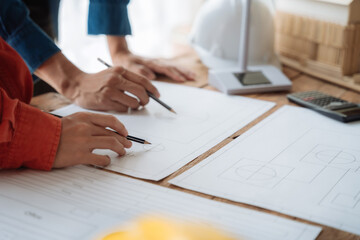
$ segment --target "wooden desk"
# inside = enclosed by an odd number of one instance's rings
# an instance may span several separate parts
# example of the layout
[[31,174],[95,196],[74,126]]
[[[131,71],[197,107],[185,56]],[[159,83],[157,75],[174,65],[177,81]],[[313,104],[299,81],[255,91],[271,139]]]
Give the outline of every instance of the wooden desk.
[[[283,214],[257,207],[245,204],[235,202],[221,198],[196,192],[171,185],[167,182],[171,179],[187,170],[221,148],[265,118],[285,104],[294,105],[287,100],[286,96],[287,92],[274,93],[254,94],[246,95],[247,97],[276,102],[277,106],[242,129],[236,132],[208,151],[198,157],[171,175],[159,182],[146,181],[155,184],[174,189],[217,201],[223,202],[272,214],[297,221],[320,226],[324,229],[317,239],[326,240],[332,239],[334,240],[343,239],[360,240],[359,236],[319,224]],[[306,91],[313,90],[317,90],[354,102],[360,102],[360,94],[325,82],[292,69],[284,66],[283,71],[293,82],[292,92]],[[216,90],[207,84],[207,68],[202,65],[200,60],[193,51],[187,51],[172,60],[173,62],[193,70],[197,75],[197,81],[185,83],[187,85],[212,90]],[[59,94],[52,93],[48,93],[43,95],[33,98],[31,104],[43,110],[51,111],[71,103]],[[160,81],[170,81],[165,78],[161,78]]]

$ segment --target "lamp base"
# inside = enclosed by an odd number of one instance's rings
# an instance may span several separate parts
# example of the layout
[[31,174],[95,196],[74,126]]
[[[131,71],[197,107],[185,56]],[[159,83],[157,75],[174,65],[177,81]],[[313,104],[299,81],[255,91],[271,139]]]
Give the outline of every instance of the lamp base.
[[275,67],[271,65],[262,65],[258,66],[248,66],[249,71],[244,73],[240,72],[236,69],[212,70],[209,71],[209,83],[210,85],[227,94],[239,94],[254,93],[276,91],[286,91],[291,89],[292,82],[279,70]]

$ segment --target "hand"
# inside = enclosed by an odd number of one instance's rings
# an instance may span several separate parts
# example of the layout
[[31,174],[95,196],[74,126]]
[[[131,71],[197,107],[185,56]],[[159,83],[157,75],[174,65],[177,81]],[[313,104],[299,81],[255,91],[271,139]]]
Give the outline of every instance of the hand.
[[123,66],[130,70],[147,78],[153,80],[156,78],[156,74],[162,74],[178,82],[193,81],[195,80],[195,74],[192,72],[177,66],[168,63],[164,60],[156,59],[147,59],[133,54],[128,52],[126,53],[122,52],[112,56],[114,65],[118,65]]
[[[142,105],[149,103],[149,98],[146,90],[159,97],[160,95],[156,88],[152,85],[150,81],[144,77],[129,71],[121,67],[110,68],[104,71],[94,74],[88,74],[83,72],[74,65],[59,51],[42,64],[35,72],[37,76],[44,80],[56,89],[60,93],[80,106],[90,109],[108,111],[117,111],[122,112],[127,111],[129,107],[135,109]],[[136,98],[125,93],[128,92],[136,96]]]
[[[88,109],[91,109],[105,111],[114,110],[120,112],[126,112],[129,108],[136,109],[140,106],[146,105],[149,101],[149,97],[146,91],[147,90],[159,98],[160,95],[156,88],[151,83],[149,80],[141,76],[131,72],[122,67],[114,67],[95,74],[89,74],[85,73],[79,74],[75,80],[75,82],[79,83],[75,91],[69,98],[78,105]],[[137,98],[131,96],[125,93],[125,91],[130,93],[137,97]]]
[[[91,152],[95,149],[109,149],[117,153],[121,156],[126,153],[124,148],[129,148],[133,144],[125,137],[129,134],[122,123],[114,117],[110,115],[106,115],[90,113],[76,113],[69,116],[62,118],[62,128],[60,141],[54,163],[53,164],[53,168],[59,168],[82,164],[89,164],[99,166],[107,166],[110,162],[110,157],[98,155]],[[106,126],[118,132],[118,134],[110,130],[106,130]]]
[[163,60],[148,59],[132,54],[129,50],[125,36],[118,36],[108,35],[107,38],[109,49],[113,62],[115,66],[121,66],[125,67],[130,70],[147,78],[152,80],[156,78],[156,74],[163,74],[169,77],[178,82],[193,81],[195,77],[195,74],[187,70],[172,65]]

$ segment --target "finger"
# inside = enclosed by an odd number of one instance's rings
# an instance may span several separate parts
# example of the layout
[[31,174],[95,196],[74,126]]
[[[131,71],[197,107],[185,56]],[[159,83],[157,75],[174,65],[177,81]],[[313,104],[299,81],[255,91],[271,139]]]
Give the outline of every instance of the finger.
[[99,100],[97,105],[96,106],[92,105],[92,106],[88,108],[90,109],[102,111],[110,111],[123,112],[127,112],[128,110],[128,106],[126,106],[116,101],[106,98]]
[[143,87],[147,90],[154,94],[155,96],[160,97],[160,94],[154,85],[146,78],[145,77],[135,73],[127,70],[123,68],[119,69],[117,68],[113,68],[126,79],[139,85]]
[[121,135],[125,137],[128,135],[128,132],[123,124],[115,117],[111,115],[108,115],[91,113],[89,116],[90,116],[90,121],[95,125],[100,126],[104,128],[108,127],[116,131]]
[[163,64],[159,64],[155,61],[149,61],[145,64],[154,71],[165,75],[176,81],[181,82],[185,82],[186,80],[186,78],[182,76],[183,75],[179,73],[175,67]]
[[133,109],[137,109],[139,107],[139,103],[137,99],[134,98],[127,95],[121,91],[109,87],[105,87],[102,91],[102,94],[104,94],[106,98],[110,98],[112,100],[121,104],[129,107]]
[[90,154],[88,158],[86,158],[86,161],[82,164],[89,164],[93,165],[100,166],[104,167],[109,165],[111,162],[111,161],[110,157],[106,155]]
[[137,68],[137,72],[141,75],[142,75],[147,78],[151,80],[154,80],[156,77],[155,73],[149,68],[143,65],[138,65]]
[[109,136],[117,138],[117,139],[125,148],[129,148],[132,146],[132,142],[128,140],[127,139],[127,138],[123,136],[112,130],[106,129],[101,127],[95,126],[95,127],[92,132],[92,136]]
[[176,81],[181,82],[185,82],[186,80],[186,78],[181,75],[175,68],[171,67],[166,67],[168,68],[164,69],[163,75],[164,74]]
[[124,105],[119,102],[113,100],[107,95],[101,92],[97,94],[86,94],[82,95],[87,99],[90,101],[88,103],[82,104],[78,102],[74,102],[77,104],[85,108],[93,110],[104,111],[108,111],[127,112],[129,107]]
[[126,91],[133,94],[134,95],[139,98],[141,106],[142,105],[146,105],[149,101],[149,97],[144,87],[134,82],[130,81],[125,81],[120,84],[116,85],[119,90]]
[[194,72],[187,70],[181,67],[176,67],[176,68],[180,74],[182,74],[187,80],[191,81],[195,81],[196,75]]
[[181,67],[177,67],[170,65],[158,63],[157,61],[147,61],[143,63],[152,70],[158,73],[161,73],[167,75],[167,76],[172,78],[175,80],[179,81],[183,81],[185,77],[186,80],[195,80],[195,74],[192,72],[185,69]]
[[92,150],[95,149],[106,149],[111,150],[115,152],[120,156],[125,155],[126,152],[123,145],[118,141],[116,137],[106,136],[95,136],[97,137],[92,137],[89,143],[89,145]]
[[170,70],[174,75],[174,80],[178,81],[183,82],[187,81],[187,79],[177,68],[173,67],[174,68],[170,68]]

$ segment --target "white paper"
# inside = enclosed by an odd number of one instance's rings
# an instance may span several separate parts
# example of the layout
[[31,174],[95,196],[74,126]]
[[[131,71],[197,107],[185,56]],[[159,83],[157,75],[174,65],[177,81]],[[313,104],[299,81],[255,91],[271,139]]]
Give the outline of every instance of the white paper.
[[182,187],[217,196],[262,207],[327,225],[360,235],[360,122],[346,123],[341,123],[304,108],[285,106],[216,153],[176,178],[169,182]]
[[[91,233],[90,226],[97,230],[103,225],[101,216],[107,216],[118,219],[120,225],[124,220],[129,221],[140,216],[159,214],[172,218],[181,219],[188,221],[206,223],[224,231],[237,238],[251,239],[296,240],[315,239],[321,230],[321,228],[289,220],[272,215],[222,203],[137,180],[85,166],[81,166],[48,172],[28,170],[20,171],[4,171],[0,173],[0,204],[0,240],[9,235],[8,239],[90,239],[84,236]],[[25,214],[30,210],[33,215],[43,217],[40,221],[36,219],[31,219]],[[98,225],[93,224],[96,217]]]
[[[107,154],[112,157],[112,162],[108,169],[141,178],[159,180],[169,175],[221,141],[243,127],[274,106],[274,103],[236,96],[227,96],[217,92],[165,83],[154,83],[161,94],[161,99],[175,110],[177,114],[172,113],[153,100],[142,110],[124,114],[114,114],[126,127],[130,135],[145,139],[153,145],[143,145],[134,143],[132,148],[128,152],[127,156],[119,158],[110,151],[98,151],[97,153]],[[64,116],[81,111],[88,111],[75,105],[70,105],[53,112]]]
[[[121,222],[121,217],[101,213],[97,210],[87,206],[72,203],[55,197],[44,189],[40,189],[40,182],[32,181],[25,183],[17,177],[21,175],[22,171],[7,173],[0,173],[0,240],[12,240],[25,239],[29,240],[52,239],[56,240],[73,239],[89,239],[104,228],[100,223],[106,222],[110,224],[114,222]],[[31,178],[31,174],[29,170],[25,175]],[[66,194],[65,189],[63,194]]]

